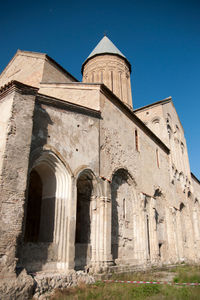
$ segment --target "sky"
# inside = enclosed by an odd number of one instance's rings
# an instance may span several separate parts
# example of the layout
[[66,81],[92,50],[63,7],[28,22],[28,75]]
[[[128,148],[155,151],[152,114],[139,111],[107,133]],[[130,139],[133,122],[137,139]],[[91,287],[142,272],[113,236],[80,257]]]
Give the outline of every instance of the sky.
[[131,77],[134,109],[171,96],[184,129],[188,148],[191,170],[200,180],[200,128],[199,123],[200,101],[200,0],[194,0],[109,0],[94,1],[81,0],[71,1],[67,0],[31,1],[0,1],[1,8],[0,13],[0,73],[5,68],[18,49],[46,53],[61,65],[81,82],[81,65],[106,32],[106,34],[131,63],[132,67]]

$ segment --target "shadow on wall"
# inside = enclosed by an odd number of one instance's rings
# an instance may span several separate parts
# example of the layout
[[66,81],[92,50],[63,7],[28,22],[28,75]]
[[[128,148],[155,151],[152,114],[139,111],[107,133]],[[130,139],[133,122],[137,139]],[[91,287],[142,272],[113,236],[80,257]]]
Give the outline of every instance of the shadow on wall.
[[[29,271],[37,271],[42,270],[43,266],[48,262],[56,261],[57,249],[56,244],[53,244],[55,214],[56,184],[55,165],[44,161],[39,162],[32,168],[33,161],[29,160],[29,173],[27,182],[26,197],[24,208],[23,226],[22,233],[18,239],[17,256],[19,259],[17,267],[19,269],[24,267]],[[35,102],[32,136],[32,140],[30,153],[33,153],[34,149],[41,148],[47,143],[48,135],[48,126],[53,124],[53,123],[49,115],[39,102]]]
[[84,269],[89,263],[91,258],[91,207],[90,209],[91,203],[91,198],[93,190],[92,175],[88,172],[83,172],[79,177],[77,181],[77,206],[76,225],[75,248],[75,269],[78,270]]

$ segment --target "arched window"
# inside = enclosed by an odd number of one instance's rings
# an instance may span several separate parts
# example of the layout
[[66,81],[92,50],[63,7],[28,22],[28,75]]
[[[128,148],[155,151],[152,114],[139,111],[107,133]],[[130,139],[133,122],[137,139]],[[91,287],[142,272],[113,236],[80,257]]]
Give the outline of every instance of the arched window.
[[139,151],[139,147],[138,136],[138,132],[136,128],[135,130],[135,147],[136,151]]
[[167,126],[167,130],[169,138],[170,140],[172,135],[172,130],[169,124]]
[[126,201],[124,197],[123,202],[123,219],[126,219]]
[[152,122],[152,130],[153,130],[155,134],[159,136],[160,134],[160,118],[158,117],[154,117],[151,122]]
[[182,141],[181,143],[181,151],[183,155],[184,153],[184,145]]

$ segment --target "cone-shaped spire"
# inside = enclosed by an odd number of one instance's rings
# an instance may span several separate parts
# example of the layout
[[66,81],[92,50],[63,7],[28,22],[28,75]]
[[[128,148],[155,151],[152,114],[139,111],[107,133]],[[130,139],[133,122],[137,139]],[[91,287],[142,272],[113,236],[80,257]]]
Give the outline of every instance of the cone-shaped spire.
[[121,52],[112,42],[107,36],[104,36],[91,53],[88,57],[87,59],[92,57],[98,54],[108,53],[111,54],[116,54],[122,56],[124,59],[125,57]]
[[121,57],[125,60],[129,67],[131,73],[131,65],[127,59],[122,53],[113,43],[107,36],[104,36],[93,50],[90,54],[85,61],[82,66],[82,73],[83,71],[84,65],[86,64],[88,60],[95,56],[105,54],[109,54],[116,55]]
[[121,52],[108,38],[109,37],[104,36],[91,53],[83,64],[82,66],[83,82],[90,83],[102,83],[106,85],[109,89],[127,105],[132,108],[132,104],[131,85],[130,78],[131,66],[129,62],[126,58]]

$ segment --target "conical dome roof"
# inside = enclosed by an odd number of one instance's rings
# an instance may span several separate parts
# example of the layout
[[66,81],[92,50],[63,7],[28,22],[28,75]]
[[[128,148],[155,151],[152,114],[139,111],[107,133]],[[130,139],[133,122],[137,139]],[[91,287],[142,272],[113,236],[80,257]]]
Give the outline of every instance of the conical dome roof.
[[127,63],[129,67],[129,68],[131,72],[131,66],[128,60],[127,59],[122,53],[112,42],[107,36],[104,36],[97,45],[87,58],[83,64],[82,67],[82,73],[83,71],[84,65],[93,57],[99,55],[106,54],[110,54],[119,56],[123,58]]
[[104,36],[91,53],[88,57],[87,59],[93,57],[94,55],[106,53],[115,54],[119,55],[125,58],[125,57],[121,52],[112,42],[107,36]]

